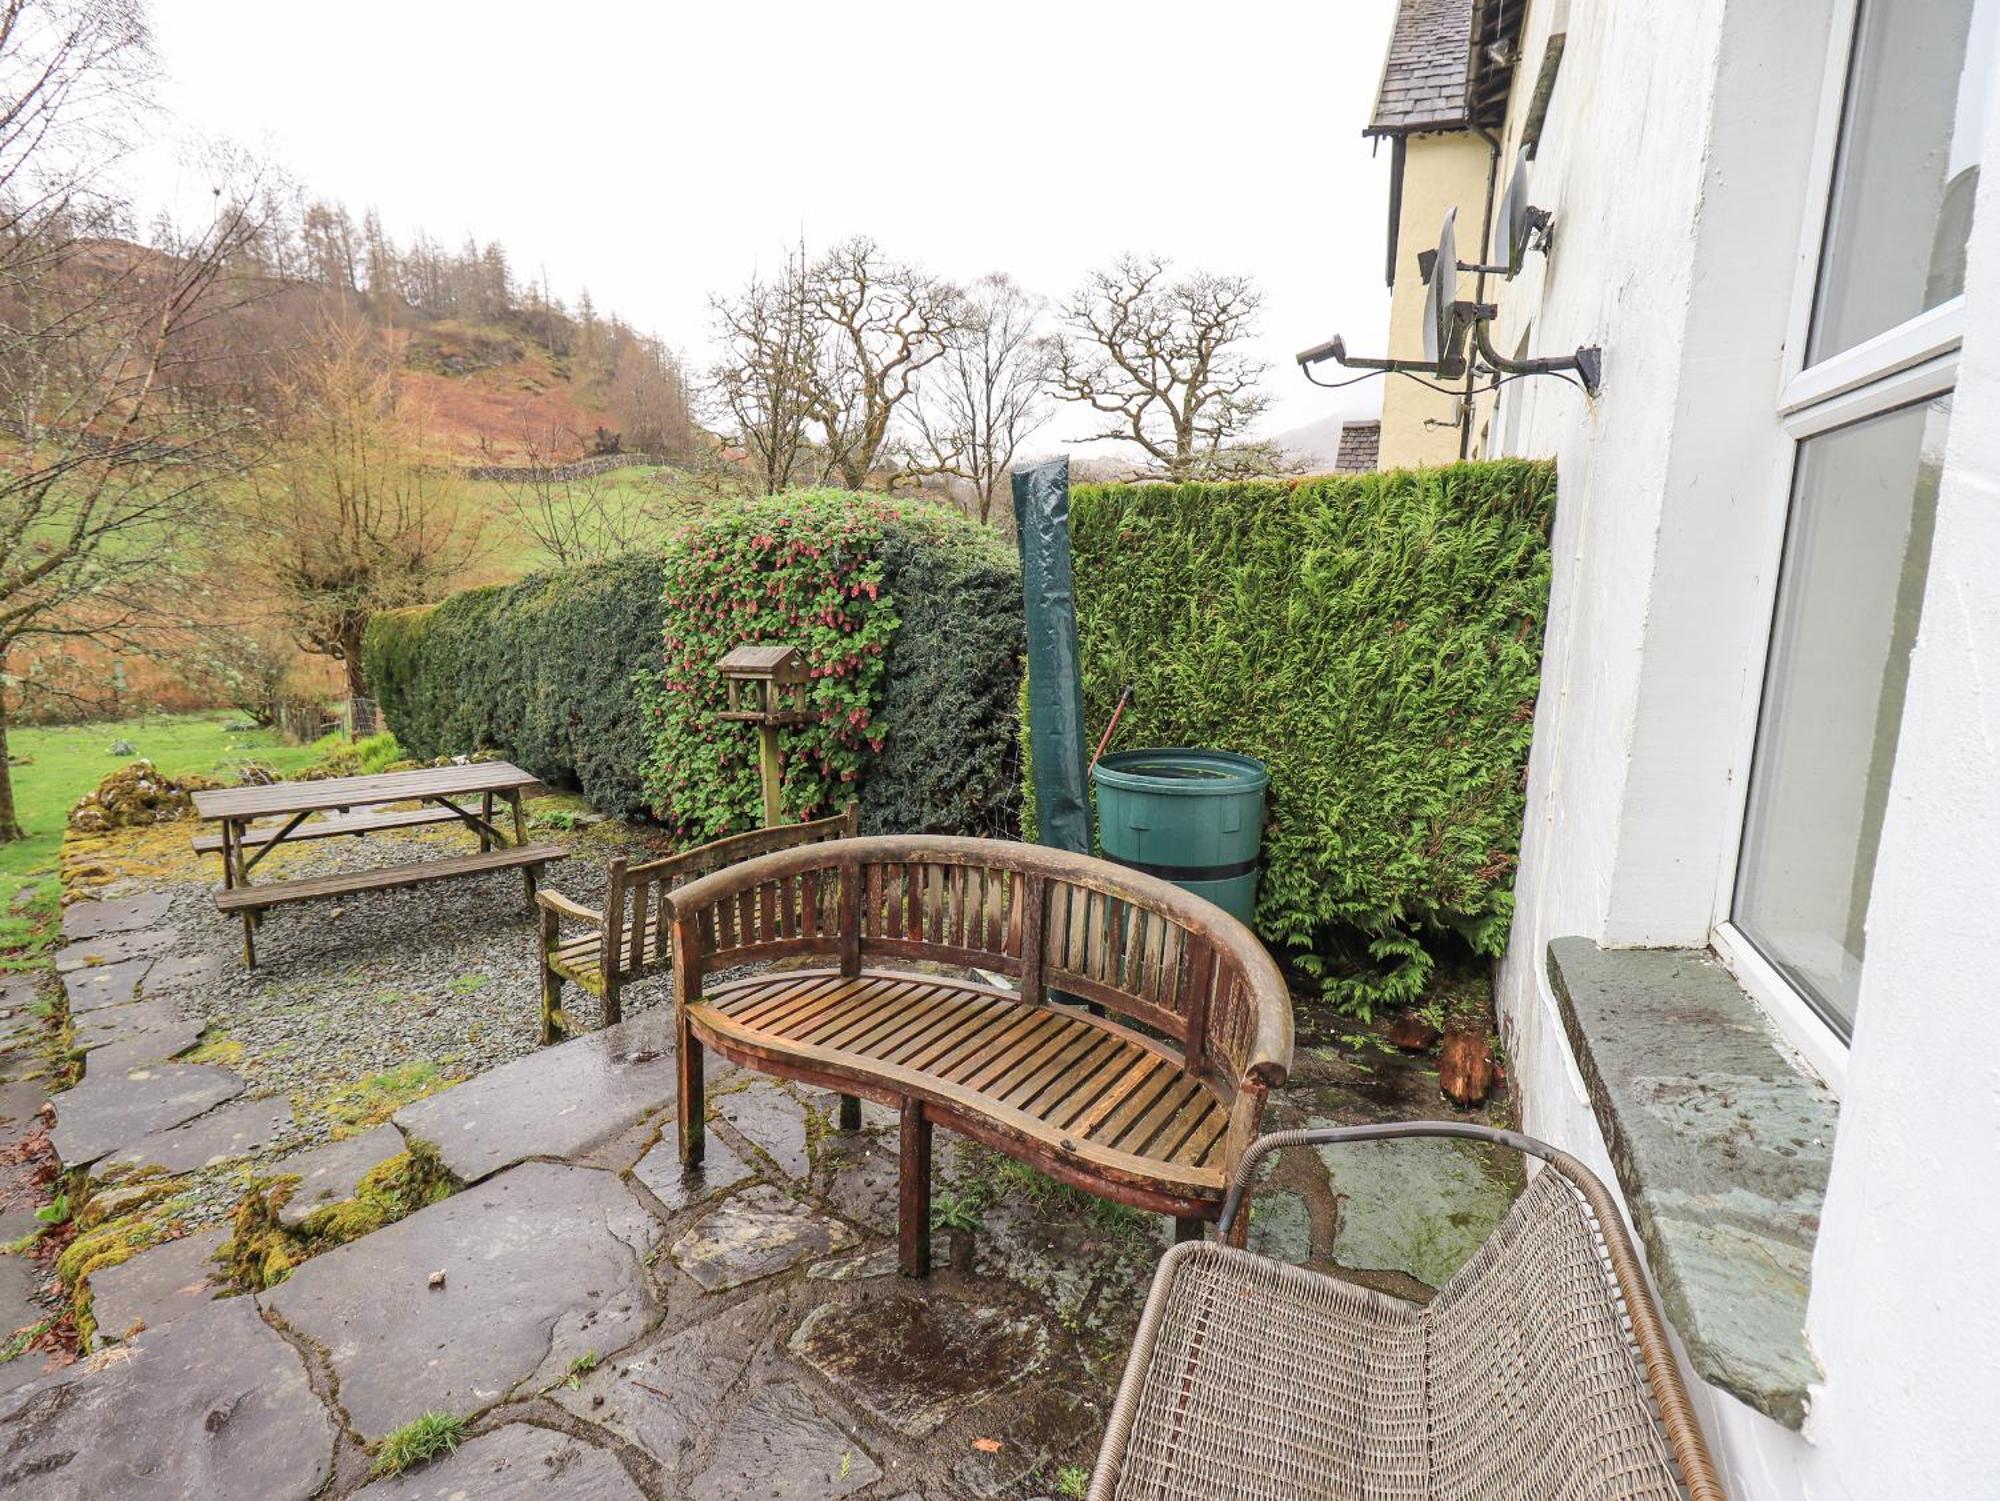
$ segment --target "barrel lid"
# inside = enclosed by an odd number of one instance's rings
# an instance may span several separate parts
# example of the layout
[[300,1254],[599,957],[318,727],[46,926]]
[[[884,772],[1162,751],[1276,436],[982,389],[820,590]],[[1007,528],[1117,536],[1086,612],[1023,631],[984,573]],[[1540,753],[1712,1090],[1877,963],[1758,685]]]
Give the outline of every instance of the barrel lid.
[[1234,795],[1263,791],[1269,782],[1269,772],[1261,762],[1249,756],[1220,750],[1193,748],[1149,748],[1114,752],[1102,758],[1091,773],[1098,785],[1165,796],[1201,796]]

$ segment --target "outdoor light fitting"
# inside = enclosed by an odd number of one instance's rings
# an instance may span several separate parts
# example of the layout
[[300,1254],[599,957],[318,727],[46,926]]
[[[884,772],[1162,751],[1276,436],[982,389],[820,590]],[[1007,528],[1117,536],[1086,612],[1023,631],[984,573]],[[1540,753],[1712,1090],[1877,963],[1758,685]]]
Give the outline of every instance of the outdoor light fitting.
[[[1601,388],[1602,356],[1599,346],[1584,346],[1567,356],[1514,360],[1499,354],[1492,346],[1488,328],[1500,311],[1494,304],[1447,298],[1439,266],[1452,266],[1457,271],[1493,271],[1505,268],[1471,266],[1457,260],[1455,246],[1455,208],[1446,214],[1436,249],[1419,253],[1418,259],[1427,287],[1423,319],[1424,357],[1422,361],[1349,357],[1340,336],[1298,354],[1297,362],[1311,380],[1311,367],[1326,360],[1357,370],[1430,375],[1445,381],[1486,373],[1501,377],[1573,373],[1588,395],[1596,396]],[[1528,233],[1538,226],[1545,235],[1550,216],[1526,205],[1524,189],[1519,195],[1510,187],[1511,223],[1529,226],[1518,234],[1509,229],[1510,263],[1525,251]]]

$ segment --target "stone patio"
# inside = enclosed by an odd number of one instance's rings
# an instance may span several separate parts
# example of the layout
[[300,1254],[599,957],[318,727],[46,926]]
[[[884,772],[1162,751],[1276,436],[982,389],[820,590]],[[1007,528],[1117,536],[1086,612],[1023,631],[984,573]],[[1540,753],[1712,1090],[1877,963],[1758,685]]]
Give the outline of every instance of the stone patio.
[[[276,1286],[246,1294],[222,1285],[219,1227],[153,1246],[91,1278],[101,1350],[47,1376],[0,1363],[0,1494],[58,1498],[327,1497],[854,1498],[858,1501],[1055,1496],[1090,1465],[1154,1262],[1167,1243],[1166,1221],[1098,1206],[940,1132],[937,1187],[980,1206],[969,1271],[951,1269],[943,1232],[928,1282],[895,1276],[894,1117],[870,1106],[857,1133],[838,1131],[833,1098],[710,1062],[711,1129],[705,1170],[683,1175],[674,1148],[671,1014],[657,1007],[622,1024],[521,1058],[397,1110],[391,1123],[257,1168],[301,1179],[279,1222],[293,1226],[348,1201],[371,1168],[427,1143],[452,1176],[447,1198],[301,1262]],[[210,1163],[261,1149],[275,1113],[227,1069],[141,1056],[180,1038],[153,995],[147,968],[173,962],[175,984],[197,961],[143,898],[108,912],[72,907],[77,966],[66,972],[79,1035],[106,1012],[128,1014],[94,1046],[128,1050],[57,1098],[54,1137],[67,1164]],[[1292,1153],[1277,1162],[1252,1230],[1263,1248],[1420,1297],[1478,1242],[1517,1189],[1512,1168],[1436,1143],[1374,1152]],[[1356,1059],[1302,1021],[1295,1083],[1272,1102],[1271,1126],[1445,1113],[1424,1064],[1384,1049]],[[455,1454],[393,1478],[373,1478],[371,1445],[430,1411],[468,1419],[468,1437]]]

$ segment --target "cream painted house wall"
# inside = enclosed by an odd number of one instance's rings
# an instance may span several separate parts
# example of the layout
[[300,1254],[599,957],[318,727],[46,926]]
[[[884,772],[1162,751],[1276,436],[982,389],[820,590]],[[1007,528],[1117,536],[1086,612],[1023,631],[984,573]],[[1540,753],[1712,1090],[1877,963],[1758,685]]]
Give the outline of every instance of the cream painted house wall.
[[[1468,262],[1477,258],[1489,156],[1485,141],[1468,132],[1411,136],[1407,142],[1394,286],[1392,290],[1388,355],[1393,358],[1423,359],[1423,317],[1426,289],[1417,269],[1417,253],[1434,247],[1446,212],[1456,206],[1459,258]],[[1390,375],[1384,387],[1379,467],[1384,469],[1453,463],[1460,458],[1455,399],[1435,393],[1407,378]],[[1472,297],[1473,277],[1462,276],[1460,297]],[[1442,425],[1426,428],[1427,419]]]

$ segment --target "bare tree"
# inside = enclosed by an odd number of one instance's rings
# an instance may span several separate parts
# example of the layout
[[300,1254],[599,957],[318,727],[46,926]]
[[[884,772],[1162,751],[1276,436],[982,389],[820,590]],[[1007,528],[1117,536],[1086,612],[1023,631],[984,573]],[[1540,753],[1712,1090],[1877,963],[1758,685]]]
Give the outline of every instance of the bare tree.
[[317,348],[299,357],[283,393],[286,415],[266,460],[251,471],[240,516],[248,531],[245,557],[264,570],[302,649],[342,663],[351,694],[367,692],[360,649],[367,624],[375,612],[433,600],[458,581],[479,556],[483,540],[478,512],[465,503],[458,471],[434,452],[424,410],[403,396],[381,343],[365,330],[329,323]]
[[814,263],[806,280],[808,310],[821,326],[810,394],[811,416],[818,425],[831,469],[849,489],[862,489],[888,440],[897,409],[912,396],[920,372],[945,354],[947,342],[965,321],[964,297],[954,285],[912,265],[884,259],[872,239],[856,237],[840,243]]
[[1285,460],[1270,444],[1249,441],[1248,432],[1269,403],[1258,387],[1266,366],[1242,349],[1262,306],[1262,294],[1250,279],[1198,271],[1174,280],[1164,257],[1126,257],[1092,274],[1061,308],[1065,326],[1057,347],[1053,375],[1062,394],[1107,419],[1081,441],[1109,440],[1136,445],[1146,456],[1150,470],[1172,480],[1231,477],[1282,470]]
[[816,482],[821,476],[810,434],[814,411],[813,388],[821,350],[821,330],[810,305],[803,249],[771,280],[755,278],[737,296],[713,298],[711,304],[716,336],[725,353],[709,370],[708,392],[758,471],[765,493],[777,493],[800,481]]
[[524,435],[525,478],[498,480],[503,512],[557,564],[563,566],[601,559],[627,551],[657,537],[670,509],[664,489],[655,497],[633,498],[593,466],[561,463],[561,455],[579,444],[575,434],[560,432],[543,435]]
[[1038,328],[1043,302],[1002,273],[994,273],[975,283],[966,299],[962,324],[947,337],[944,356],[924,379],[910,405],[913,440],[903,471],[912,476],[941,475],[963,480],[972,488],[981,524],[990,522],[993,503],[1008,475],[1019,445],[1048,422],[1051,412],[1048,397],[1054,362],[1053,344]]
[[242,291],[230,272],[257,230],[242,200],[217,194],[212,221],[190,237],[160,225],[150,246],[108,237],[128,216],[103,174],[122,148],[152,69],[147,36],[138,6],[118,0],[7,0],[0,4],[0,426],[8,450],[0,474],[0,658],[9,668],[0,703],[0,842],[21,838],[6,757],[6,714],[39,684],[29,656],[36,639],[86,639],[121,650],[156,606],[178,562],[182,529],[198,521],[246,423],[241,395],[215,376],[218,324]]

